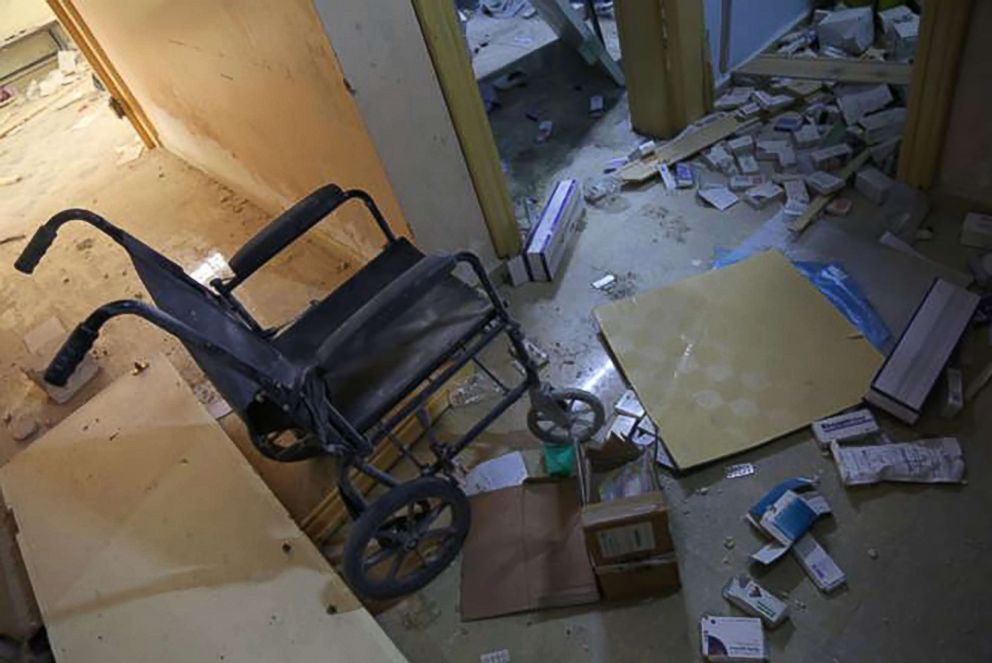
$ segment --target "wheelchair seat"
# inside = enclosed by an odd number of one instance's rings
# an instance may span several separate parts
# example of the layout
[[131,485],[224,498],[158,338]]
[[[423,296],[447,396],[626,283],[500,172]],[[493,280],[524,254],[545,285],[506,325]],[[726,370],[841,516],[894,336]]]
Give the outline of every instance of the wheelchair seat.
[[322,301],[313,305],[272,339],[281,354],[299,367],[318,365],[337,409],[358,431],[366,431],[435,370],[467,339],[473,336],[494,318],[495,310],[488,299],[453,275],[454,259],[449,256],[426,256],[404,238],[399,238]]

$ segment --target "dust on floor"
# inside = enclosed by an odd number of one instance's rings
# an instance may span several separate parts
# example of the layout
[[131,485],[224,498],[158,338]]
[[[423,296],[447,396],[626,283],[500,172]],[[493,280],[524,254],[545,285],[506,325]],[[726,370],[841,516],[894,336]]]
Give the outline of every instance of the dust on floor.
[[[142,152],[131,162],[121,155],[136,152],[140,142],[127,120],[119,119],[109,107],[107,95],[94,90],[86,76],[73,83],[81,97],[64,108],[46,108],[12,134],[0,139],[0,176],[18,180],[0,188],[0,238],[16,238],[0,245],[0,346],[5,349],[0,371],[0,414],[24,415],[38,422],[40,435],[137,362],[161,351],[193,386],[204,382],[203,375],[178,341],[141,320],[123,317],[106,325],[94,349],[102,372],[67,405],[55,405],[22,371],[27,356],[21,337],[53,315],[69,330],[99,305],[119,298],[148,298],[125,252],[107,237],[82,222],[66,224],[31,277],[15,271],[12,265],[35,228],[55,213],[67,208],[84,207],[107,218],[190,271],[215,250],[228,257],[271,219],[268,213],[163,149]],[[244,286],[243,301],[266,325],[283,321],[345,279],[354,266],[313,237],[305,237]],[[0,426],[0,464],[29,442],[14,442],[7,426]],[[51,98],[43,97],[14,108],[18,111],[47,103]]]

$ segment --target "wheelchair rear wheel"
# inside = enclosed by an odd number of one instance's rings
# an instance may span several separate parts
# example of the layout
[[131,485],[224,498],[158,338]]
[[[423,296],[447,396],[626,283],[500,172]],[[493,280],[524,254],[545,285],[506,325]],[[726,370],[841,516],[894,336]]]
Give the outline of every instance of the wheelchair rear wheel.
[[550,444],[562,445],[574,442],[581,444],[589,440],[604,425],[605,413],[602,403],[595,395],[580,389],[566,388],[552,390],[550,396],[565,414],[568,419],[568,424],[563,426],[548,413],[533,404],[528,413],[527,421],[529,430],[539,439]]
[[425,586],[445,569],[459,552],[469,529],[471,516],[468,499],[462,491],[447,480],[439,477],[422,477],[395,487],[373,503],[353,524],[345,545],[343,570],[347,581],[355,592],[370,599],[385,600],[408,594]]

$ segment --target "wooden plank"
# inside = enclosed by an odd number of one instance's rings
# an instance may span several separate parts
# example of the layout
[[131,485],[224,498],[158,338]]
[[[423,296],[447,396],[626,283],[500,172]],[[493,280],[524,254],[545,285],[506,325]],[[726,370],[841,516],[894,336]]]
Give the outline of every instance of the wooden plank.
[[210,661],[401,661],[405,660],[317,550],[295,524],[165,358],[159,354],[142,374],[123,376],[0,469],[0,485],[19,527],[18,541],[59,663]]
[[966,37],[973,4],[973,0],[949,0],[941,3],[928,3],[922,15],[919,46],[915,61],[909,100],[907,121],[904,129],[897,173],[898,178],[911,186],[927,189],[932,186],[938,166],[958,76],[958,64]]
[[146,147],[152,149],[161,145],[156,129],[94,36],[74,4],[74,0],[47,0],[48,4],[112,97],[116,99]]
[[[802,232],[811,225],[837,193],[817,196],[800,216],[796,218],[790,226],[790,230],[798,234]],[[866,149],[853,158],[838,172],[837,176],[847,181],[859,169],[865,164],[870,156],[870,150]]]
[[901,85],[909,85],[913,66],[907,63],[819,57],[815,58],[788,56],[769,54],[760,54],[736,68],[737,73],[751,75],[823,80],[853,83],[883,83]]
[[738,120],[732,115],[725,115],[715,121],[699,129],[692,130],[658,147],[651,158],[638,160],[626,165],[617,171],[617,175],[626,183],[639,183],[658,176],[657,166],[662,162],[672,164],[690,157],[698,152],[731,135],[746,123]]
[[502,258],[519,254],[521,247],[520,234],[499,156],[458,22],[453,3],[443,0],[413,0],[418,20],[476,191],[496,253]]

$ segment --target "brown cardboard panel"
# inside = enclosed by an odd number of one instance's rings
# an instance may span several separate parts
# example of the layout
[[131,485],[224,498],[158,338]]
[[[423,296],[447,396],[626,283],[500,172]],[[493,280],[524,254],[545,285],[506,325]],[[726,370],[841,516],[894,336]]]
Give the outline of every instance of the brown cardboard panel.
[[861,402],[883,357],[779,252],[770,251],[736,264],[595,309],[602,332],[679,468],[685,469],[755,447]]
[[585,549],[583,533],[580,524],[580,508],[577,484],[572,480],[526,482],[521,485],[471,497],[473,525],[463,548],[461,591],[461,614],[465,621],[543,608],[570,606],[596,602],[599,596],[594,575]]

